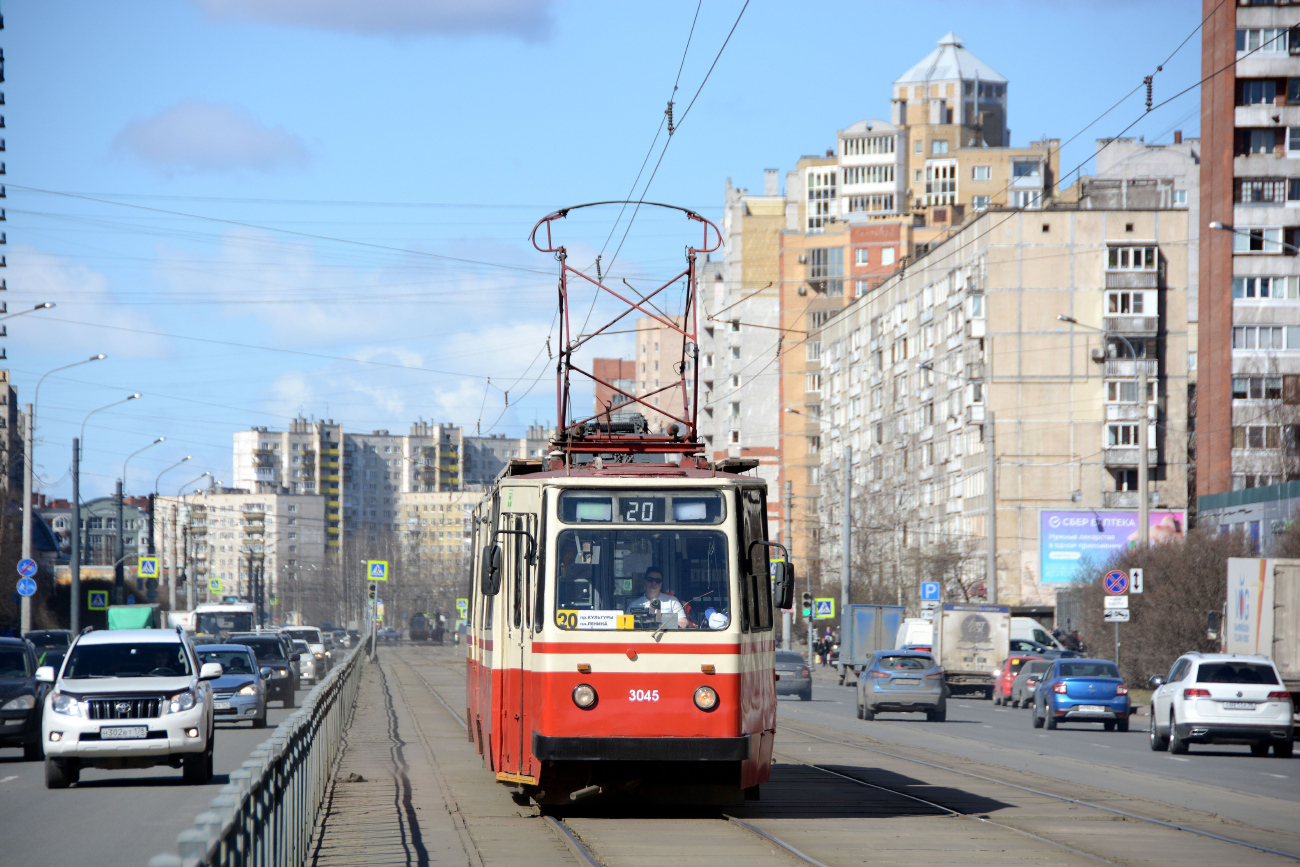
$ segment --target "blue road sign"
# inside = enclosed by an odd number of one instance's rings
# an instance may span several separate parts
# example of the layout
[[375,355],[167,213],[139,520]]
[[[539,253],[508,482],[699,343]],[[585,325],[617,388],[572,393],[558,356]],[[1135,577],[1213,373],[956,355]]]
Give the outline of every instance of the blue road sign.
[[108,591],[97,591],[93,590],[88,592],[88,610],[105,610],[109,607],[108,600]]
[[1125,594],[1128,589],[1128,576],[1122,571],[1117,570],[1107,573],[1104,579],[1104,584],[1105,590],[1108,594],[1115,595]]
[[924,601],[936,601],[940,599],[940,586],[939,582],[928,581],[921,584],[921,599]]
[[33,596],[37,589],[37,583],[31,577],[23,577],[17,583],[17,591],[20,596],[27,597]]
[[387,581],[388,562],[384,561],[371,560],[367,562],[368,580]]
[[830,619],[834,617],[834,598],[816,598],[814,601],[814,613],[813,615],[815,619]]
[[38,570],[38,564],[32,559],[26,558],[20,560],[17,565],[17,573],[24,578],[30,578],[36,575]]
[[143,578],[154,578],[158,577],[159,571],[159,562],[157,557],[147,557],[143,556],[139,558],[137,576]]

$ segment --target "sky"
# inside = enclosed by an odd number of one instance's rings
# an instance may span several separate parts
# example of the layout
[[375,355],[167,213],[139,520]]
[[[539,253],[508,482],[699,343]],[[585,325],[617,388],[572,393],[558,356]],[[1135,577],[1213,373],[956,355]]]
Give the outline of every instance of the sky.
[[[450,422],[474,433],[520,436],[530,423],[555,423],[555,259],[528,244],[529,230],[546,213],[577,203],[640,197],[687,207],[719,220],[725,183],[761,191],[764,168],[791,169],[798,158],[834,147],[836,131],[864,118],[889,118],[890,83],[953,29],[969,49],[1009,80],[1011,143],[1060,138],[1062,175],[1086,170],[1097,138],[1123,133],[1159,143],[1199,131],[1200,4],[1149,0],[1049,3],[1008,0],[783,3],[772,0],[656,0],[642,3],[539,0],[60,0],[3,1],[5,185],[6,301],[10,315],[48,301],[57,307],[8,320],[4,349],[19,403],[30,403],[42,375],[101,353],[108,357],[46,376],[36,399],[36,489],[54,498],[70,494],[71,442],[85,423],[82,496],[109,494],[129,455],[126,491],[172,493],[203,472],[229,483],[233,431],[255,425],[284,428],[293,417],[331,418],[349,430],[406,432],[414,421]],[[590,271],[599,252],[605,272],[643,288],[679,273],[685,245],[698,236],[678,213],[605,209],[578,211],[558,225],[574,265]],[[631,337],[618,334],[591,349],[604,357],[632,353]],[[1155,111],[1145,111],[1145,75],[1153,75]],[[676,132],[665,136],[664,108],[672,97]],[[142,397],[85,417],[138,391]]]

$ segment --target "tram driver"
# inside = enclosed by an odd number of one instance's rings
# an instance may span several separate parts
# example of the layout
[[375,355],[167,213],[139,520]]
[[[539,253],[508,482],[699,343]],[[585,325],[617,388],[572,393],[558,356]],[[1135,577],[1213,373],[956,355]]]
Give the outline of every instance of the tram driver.
[[644,577],[644,591],[642,596],[630,602],[625,613],[643,616],[647,615],[654,616],[659,623],[667,623],[671,629],[672,620],[675,616],[677,628],[686,628],[691,625],[682,603],[673,596],[662,594],[663,574],[661,567],[651,565],[646,571]]

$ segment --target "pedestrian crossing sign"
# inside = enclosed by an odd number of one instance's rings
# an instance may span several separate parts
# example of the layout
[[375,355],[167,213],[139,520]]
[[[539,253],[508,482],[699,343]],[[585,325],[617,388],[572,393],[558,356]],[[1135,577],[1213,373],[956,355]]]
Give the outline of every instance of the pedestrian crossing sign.
[[369,560],[367,564],[368,579],[378,581],[386,581],[388,577],[387,573],[389,564],[385,561]]
[[834,598],[816,598],[814,601],[814,610],[813,615],[814,619],[834,619]]
[[139,558],[137,576],[140,578],[157,578],[159,574],[158,567],[159,562],[157,557],[151,557],[143,556]]
[[222,583],[220,578],[209,578],[209,590],[213,593],[222,593]]
[[109,607],[108,602],[108,591],[97,591],[93,590],[88,592],[88,602],[87,606],[88,610],[105,610]]

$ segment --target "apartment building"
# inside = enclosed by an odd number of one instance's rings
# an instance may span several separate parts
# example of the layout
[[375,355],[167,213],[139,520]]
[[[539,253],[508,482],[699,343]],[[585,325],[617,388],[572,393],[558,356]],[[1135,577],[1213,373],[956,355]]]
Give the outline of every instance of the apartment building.
[[470,553],[471,513],[482,493],[475,491],[412,493],[402,494],[399,499],[401,519],[401,540],[406,558],[428,563],[457,562]]
[[631,399],[625,395],[636,394],[636,362],[623,359],[596,358],[592,362],[592,372],[597,381],[594,384],[593,414],[615,413]]
[[[863,119],[836,132],[836,145],[820,156],[802,156],[787,175],[782,193],[779,170],[766,169],[762,197],[726,184],[723,219],[724,250],[701,269],[699,291],[707,320],[701,336],[704,440],[713,457],[758,457],[761,472],[770,479],[769,518],[775,534],[792,541],[795,557],[815,568],[820,520],[820,345],[813,335],[840,309],[875,290],[895,272],[947,238],[982,209],[1000,207],[1042,208],[1056,191],[1058,140],[1050,139],[1010,148],[1007,81],[949,32],[931,52],[890,85],[891,119]],[[785,504],[790,506],[793,534],[780,529]]]
[[[1048,605],[1090,555],[1101,556],[1093,541],[1064,553],[1040,544],[1043,526],[1109,527],[1137,509],[1138,426],[1147,425],[1153,515],[1168,509],[1170,526],[1180,530],[1187,499],[1187,447],[1189,332],[1187,309],[1192,234],[1186,206],[1109,206],[1113,184],[1103,183],[1097,200],[1084,189],[1073,204],[1042,210],[989,209],[808,336],[820,344],[820,394],[809,388],[804,400],[821,399],[819,424],[802,417],[809,444],[819,432],[820,467],[807,472],[820,483],[823,571],[838,584],[844,447],[852,447],[853,593],[914,602],[920,581],[939,577],[952,600],[985,600],[1018,606]],[[996,495],[997,597],[987,600],[987,564],[991,486]],[[1151,383],[1145,402],[1137,400],[1137,365],[1143,365]],[[1078,319],[1078,327],[1057,320],[1062,315]]]
[[326,547],[338,553],[346,516],[341,507],[342,486],[341,456],[343,428],[331,420],[310,420],[300,417],[292,421],[288,430],[278,431],[256,426],[248,430],[235,432],[233,439],[232,489],[268,494],[319,495],[325,500]]
[[1296,435],[1300,401],[1300,218],[1300,35],[1300,6],[1268,2],[1218,4],[1203,0],[1202,69],[1206,76],[1201,95],[1201,184],[1199,330],[1196,435],[1196,488],[1201,497],[1288,482],[1298,478]]

